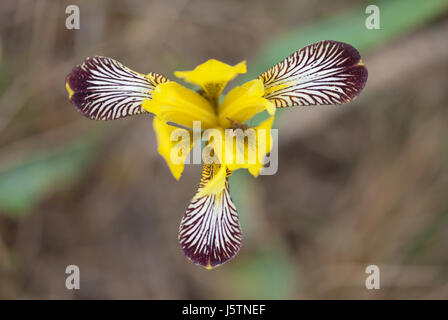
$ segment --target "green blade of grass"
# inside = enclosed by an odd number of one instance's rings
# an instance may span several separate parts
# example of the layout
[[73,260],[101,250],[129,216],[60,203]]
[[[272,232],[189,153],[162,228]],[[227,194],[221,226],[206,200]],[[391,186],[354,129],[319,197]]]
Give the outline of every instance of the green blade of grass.
[[92,155],[98,139],[94,137],[89,136],[69,144],[55,151],[47,151],[43,153],[34,155],[22,163],[16,164],[4,169],[0,173],[0,214],[2,213],[12,217],[21,217],[27,214],[36,203],[43,197],[47,195],[50,190],[59,189],[66,187],[74,182],[79,174],[85,167],[86,163]]

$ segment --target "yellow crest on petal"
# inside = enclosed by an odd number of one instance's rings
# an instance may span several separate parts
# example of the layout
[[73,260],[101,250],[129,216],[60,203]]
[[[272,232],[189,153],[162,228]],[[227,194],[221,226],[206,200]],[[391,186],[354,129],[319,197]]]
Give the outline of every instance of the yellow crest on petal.
[[72,95],[73,97],[74,92],[69,85],[68,81],[67,83],[66,81],[66,89],[69,95],[69,99],[71,99]]
[[206,195],[214,195],[218,197],[220,196],[222,192],[225,188],[227,179],[229,173],[226,166],[224,165],[213,164],[212,166],[213,170],[213,174],[202,188],[200,188],[194,198],[197,199],[202,197]]

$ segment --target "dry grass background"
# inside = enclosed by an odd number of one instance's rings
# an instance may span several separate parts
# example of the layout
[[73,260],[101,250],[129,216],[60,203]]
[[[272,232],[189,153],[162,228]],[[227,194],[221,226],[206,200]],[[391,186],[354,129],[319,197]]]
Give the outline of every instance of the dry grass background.
[[[357,5],[357,1],[275,1],[208,1],[204,0],[148,1],[2,1],[0,8],[1,71],[5,76],[0,85],[0,169],[25,160],[32,154],[64,146],[89,132],[100,133],[101,142],[72,183],[53,186],[21,219],[0,214],[0,298],[142,298],[146,299],[217,298],[351,298],[360,299],[395,298],[448,298],[447,256],[448,234],[448,151],[446,142],[448,113],[448,52],[446,16],[395,42],[371,52],[365,58],[370,78],[364,93],[352,106],[332,112],[332,116],[304,130],[299,119],[309,117],[309,111],[299,109],[281,110],[287,114],[280,122],[279,139],[285,135],[279,150],[279,170],[276,175],[259,177],[242,195],[252,200],[241,218],[245,239],[243,248],[234,261],[211,272],[193,265],[183,255],[177,243],[177,227],[198,183],[200,167],[188,167],[181,181],[174,181],[161,157],[157,153],[149,116],[104,123],[85,120],[66,99],[64,76],[87,56],[99,54],[113,57],[140,72],[152,71],[168,75],[178,69],[188,69],[210,58],[216,58],[231,63],[252,59],[267,40],[294,27],[299,27],[334,12],[341,12]],[[65,290],[65,266],[76,263],[81,269],[81,291]],[[376,263],[381,269],[381,291],[365,290],[365,266]],[[81,9],[81,30],[65,30],[65,6],[77,3]]]

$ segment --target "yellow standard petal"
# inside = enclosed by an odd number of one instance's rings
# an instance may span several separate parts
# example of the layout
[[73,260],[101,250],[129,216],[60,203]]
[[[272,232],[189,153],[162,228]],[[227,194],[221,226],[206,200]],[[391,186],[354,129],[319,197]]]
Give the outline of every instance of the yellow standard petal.
[[155,89],[152,95],[152,100],[147,99],[143,101],[142,105],[145,110],[154,114],[160,119],[165,122],[172,122],[188,128],[193,128],[193,121],[200,121],[203,129],[215,127],[217,124],[217,116],[214,109],[208,101],[199,94],[174,82],[169,82],[158,85]]
[[265,110],[272,116],[275,114],[276,107],[273,103],[263,97],[264,93],[264,89],[262,81],[258,79],[247,82],[241,86],[232,89],[226,96],[219,110],[219,122],[221,126],[228,128],[232,125],[231,121],[236,121],[240,123],[243,123],[257,114]]
[[[246,168],[255,177],[257,177],[264,166],[265,156],[272,150],[272,143],[271,128],[273,123],[274,117],[271,117],[264,121],[256,127],[247,129],[245,132],[247,135],[247,130],[254,130],[254,138],[242,139],[235,138],[234,141],[235,146],[233,152],[233,161],[229,154],[226,148],[226,165],[229,170],[234,171],[241,168]],[[245,159],[242,161],[238,160],[240,159]]]
[[239,74],[247,73],[246,62],[244,61],[234,66],[229,65],[214,59],[211,59],[206,62],[198,66],[193,71],[179,71],[175,72],[175,76],[184,80],[187,82],[195,84],[201,87],[204,92],[204,96],[215,106],[217,106],[219,102],[219,98],[224,88],[229,81],[233,79]]
[[153,125],[157,138],[159,154],[164,158],[176,180],[178,181],[184,169],[184,163],[193,146],[191,137],[191,133],[187,130],[168,125],[158,118],[154,118]]

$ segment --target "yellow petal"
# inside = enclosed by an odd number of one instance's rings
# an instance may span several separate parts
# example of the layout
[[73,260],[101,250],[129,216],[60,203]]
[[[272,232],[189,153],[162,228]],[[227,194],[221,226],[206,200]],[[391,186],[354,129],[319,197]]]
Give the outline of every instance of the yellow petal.
[[[196,199],[202,197],[206,195],[214,195],[219,196],[226,187],[227,178],[232,172],[228,171],[225,165],[220,165],[214,164],[210,166],[209,175],[204,179],[204,173],[201,179],[201,184],[199,189],[197,193],[194,198]],[[204,167],[208,165],[204,165]]]
[[[193,146],[190,132],[187,130],[168,125],[158,118],[154,118],[153,125],[157,138],[159,154],[164,158],[176,180],[179,180],[184,168],[184,163]],[[171,137],[180,139],[180,141],[172,141]]]
[[263,97],[264,93],[264,89],[262,81],[258,79],[246,83],[243,85],[232,89],[226,96],[219,110],[219,121],[220,125],[227,128],[231,127],[231,123],[230,120],[240,122],[238,123],[243,123],[257,114],[265,110],[272,116],[275,114],[276,107],[273,103]]
[[202,151],[202,158],[205,164],[219,163],[217,164],[223,163],[223,157],[224,153],[221,153],[225,150],[224,146],[225,138],[225,132],[223,128],[217,127],[218,128],[209,129],[205,130],[202,135],[202,139],[206,142],[204,147]]
[[143,108],[149,112],[153,113],[162,120],[166,122],[172,122],[188,128],[193,128],[193,121],[201,121],[201,126],[203,129],[213,127],[217,125],[217,117],[215,111],[207,100],[197,93],[174,82],[169,82],[158,85],[155,89],[152,95],[152,100],[144,100],[142,104]]
[[204,96],[216,106],[218,105],[219,97],[227,83],[239,74],[246,73],[246,62],[244,61],[234,66],[229,65],[214,59],[211,59],[206,62],[198,66],[193,71],[179,71],[175,72],[175,77],[181,78],[187,82],[195,84],[201,87],[204,91]]
[[[229,170],[234,171],[241,168],[246,168],[255,177],[257,177],[264,166],[264,161],[266,154],[270,152],[272,148],[272,137],[270,131],[273,123],[274,117],[271,117],[264,121],[256,127],[247,129],[255,131],[255,139],[235,139],[236,148],[236,155],[231,164],[228,161],[228,153],[226,153],[226,165]],[[245,162],[237,161],[238,154],[242,159],[243,157]]]

